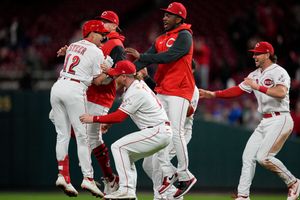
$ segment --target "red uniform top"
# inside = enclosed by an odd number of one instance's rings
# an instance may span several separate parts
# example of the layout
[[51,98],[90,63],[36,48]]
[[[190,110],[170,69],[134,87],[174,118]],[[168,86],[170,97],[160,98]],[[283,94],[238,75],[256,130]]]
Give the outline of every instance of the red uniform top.
[[[195,83],[192,71],[192,67],[193,45],[191,46],[188,53],[176,60],[170,63],[160,64],[159,63],[154,78],[157,84],[155,90],[159,94],[170,95],[175,96],[179,96],[191,101],[193,95]],[[173,44],[177,37],[179,32],[183,30],[186,30],[192,33],[191,28],[190,30],[191,25],[187,24],[183,24],[178,27],[160,36],[156,39],[155,46],[157,53],[164,52],[168,50]]]
[[[87,92],[87,100],[96,104],[106,107],[111,108],[114,101],[114,99],[116,95],[116,88],[115,81],[110,81],[112,82],[107,85],[103,85],[97,86],[92,84],[88,89]],[[124,50],[124,46],[123,43],[125,39],[125,37],[116,32],[112,32],[107,35],[109,39],[101,48],[105,56],[110,55],[113,59],[115,64],[118,60],[115,59],[115,56],[111,55],[112,50],[116,47],[119,46],[123,48]],[[119,58],[120,60],[120,55],[117,55]]]

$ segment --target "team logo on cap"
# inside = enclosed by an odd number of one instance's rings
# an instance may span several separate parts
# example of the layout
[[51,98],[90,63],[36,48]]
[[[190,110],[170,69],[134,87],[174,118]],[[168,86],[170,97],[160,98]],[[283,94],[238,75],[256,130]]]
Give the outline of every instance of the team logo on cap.
[[105,10],[102,14],[102,16],[108,15],[107,14],[107,12]]

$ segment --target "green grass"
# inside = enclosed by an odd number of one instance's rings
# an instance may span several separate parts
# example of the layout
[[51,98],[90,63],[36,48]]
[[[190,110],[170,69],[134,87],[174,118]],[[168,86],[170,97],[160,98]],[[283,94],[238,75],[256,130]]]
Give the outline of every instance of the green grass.
[[[39,192],[0,192],[0,200],[71,200],[94,200],[98,199],[100,200],[100,198],[96,198],[84,192],[80,192],[79,196],[75,198],[71,198],[66,196],[61,192],[43,192],[45,193]],[[230,194],[208,194],[192,193],[185,196],[184,200],[232,200],[230,196]],[[268,195],[254,194],[251,196],[251,200],[285,200],[286,196],[282,194],[272,195]],[[153,198],[152,194],[148,193],[138,193],[138,199],[141,200],[153,200]]]

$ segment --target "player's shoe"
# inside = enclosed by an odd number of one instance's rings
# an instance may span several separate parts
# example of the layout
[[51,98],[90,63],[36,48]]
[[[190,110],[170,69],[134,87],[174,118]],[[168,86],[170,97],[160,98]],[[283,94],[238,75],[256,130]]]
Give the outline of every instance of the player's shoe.
[[236,200],[250,200],[250,198],[245,196],[239,196],[234,199]]
[[299,196],[300,190],[300,181],[298,178],[295,183],[289,187],[287,200],[297,200]]
[[70,197],[75,197],[79,194],[78,193],[74,187],[73,187],[71,183],[67,183],[64,177],[62,176],[64,175],[59,174],[57,179],[56,182],[56,186],[61,189],[62,189],[65,194]]
[[118,190],[110,194],[104,196],[104,199],[107,200],[123,199],[130,200],[135,200],[137,199],[135,193],[131,192],[129,192],[126,190],[122,191],[124,190]]
[[166,176],[163,179],[162,185],[158,188],[158,190],[159,194],[163,194],[166,191],[176,182],[178,178],[178,174],[176,173],[174,174],[170,177]]
[[104,184],[104,193],[107,194],[111,194],[113,192],[117,191],[119,187],[119,176],[118,176],[114,174],[113,173],[114,179],[111,181],[109,181],[108,178],[102,178],[102,180]]
[[97,186],[94,180],[92,180],[92,181],[85,177],[82,182],[81,185],[82,189],[89,191],[93,196],[100,197],[102,198],[104,195]]
[[177,186],[177,190],[173,197],[176,199],[178,199],[187,193],[197,181],[197,180],[195,177],[187,181],[179,181]]

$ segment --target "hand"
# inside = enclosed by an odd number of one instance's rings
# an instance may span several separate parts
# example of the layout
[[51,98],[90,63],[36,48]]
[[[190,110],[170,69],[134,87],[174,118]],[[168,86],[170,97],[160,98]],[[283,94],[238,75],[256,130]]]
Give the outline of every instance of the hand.
[[125,51],[126,53],[132,56],[137,59],[141,58],[140,57],[140,53],[135,49],[131,48],[126,48]]
[[259,89],[259,85],[255,82],[257,81],[252,80],[254,79],[248,78],[244,78],[244,83],[252,88],[252,89],[257,90]]
[[104,61],[104,65],[105,63],[108,67],[112,67],[114,63],[113,59],[108,55],[107,55]]
[[108,64],[104,62],[103,64],[100,64],[101,70],[102,68],[103,73],[107,73],[108,71],[111,67],[112,66],[106,65]]
[[84,123],[93,123],[93,117],[95,116],[87,114],[84,114],[79,117],[81,122]]
[[208,99],[215,98],[216,94],[215,96],[215,92],[210,91],[202,89],[199,89],[199,97],[200,99],[207,98]]
[[66,55],[66,52],[68,47],[66,44],[65,46],[60,48],[57,52],[57,57],[64,56]]
[[147,68],[144,68],[140,70],[137,72],[137,77],[139,80],[143,80],[145,76],[146,77],[148,75]]
[[102,124],[101,123],[100,128],[102,134],[106,134],[108,130],[112,125],[113,124]]

